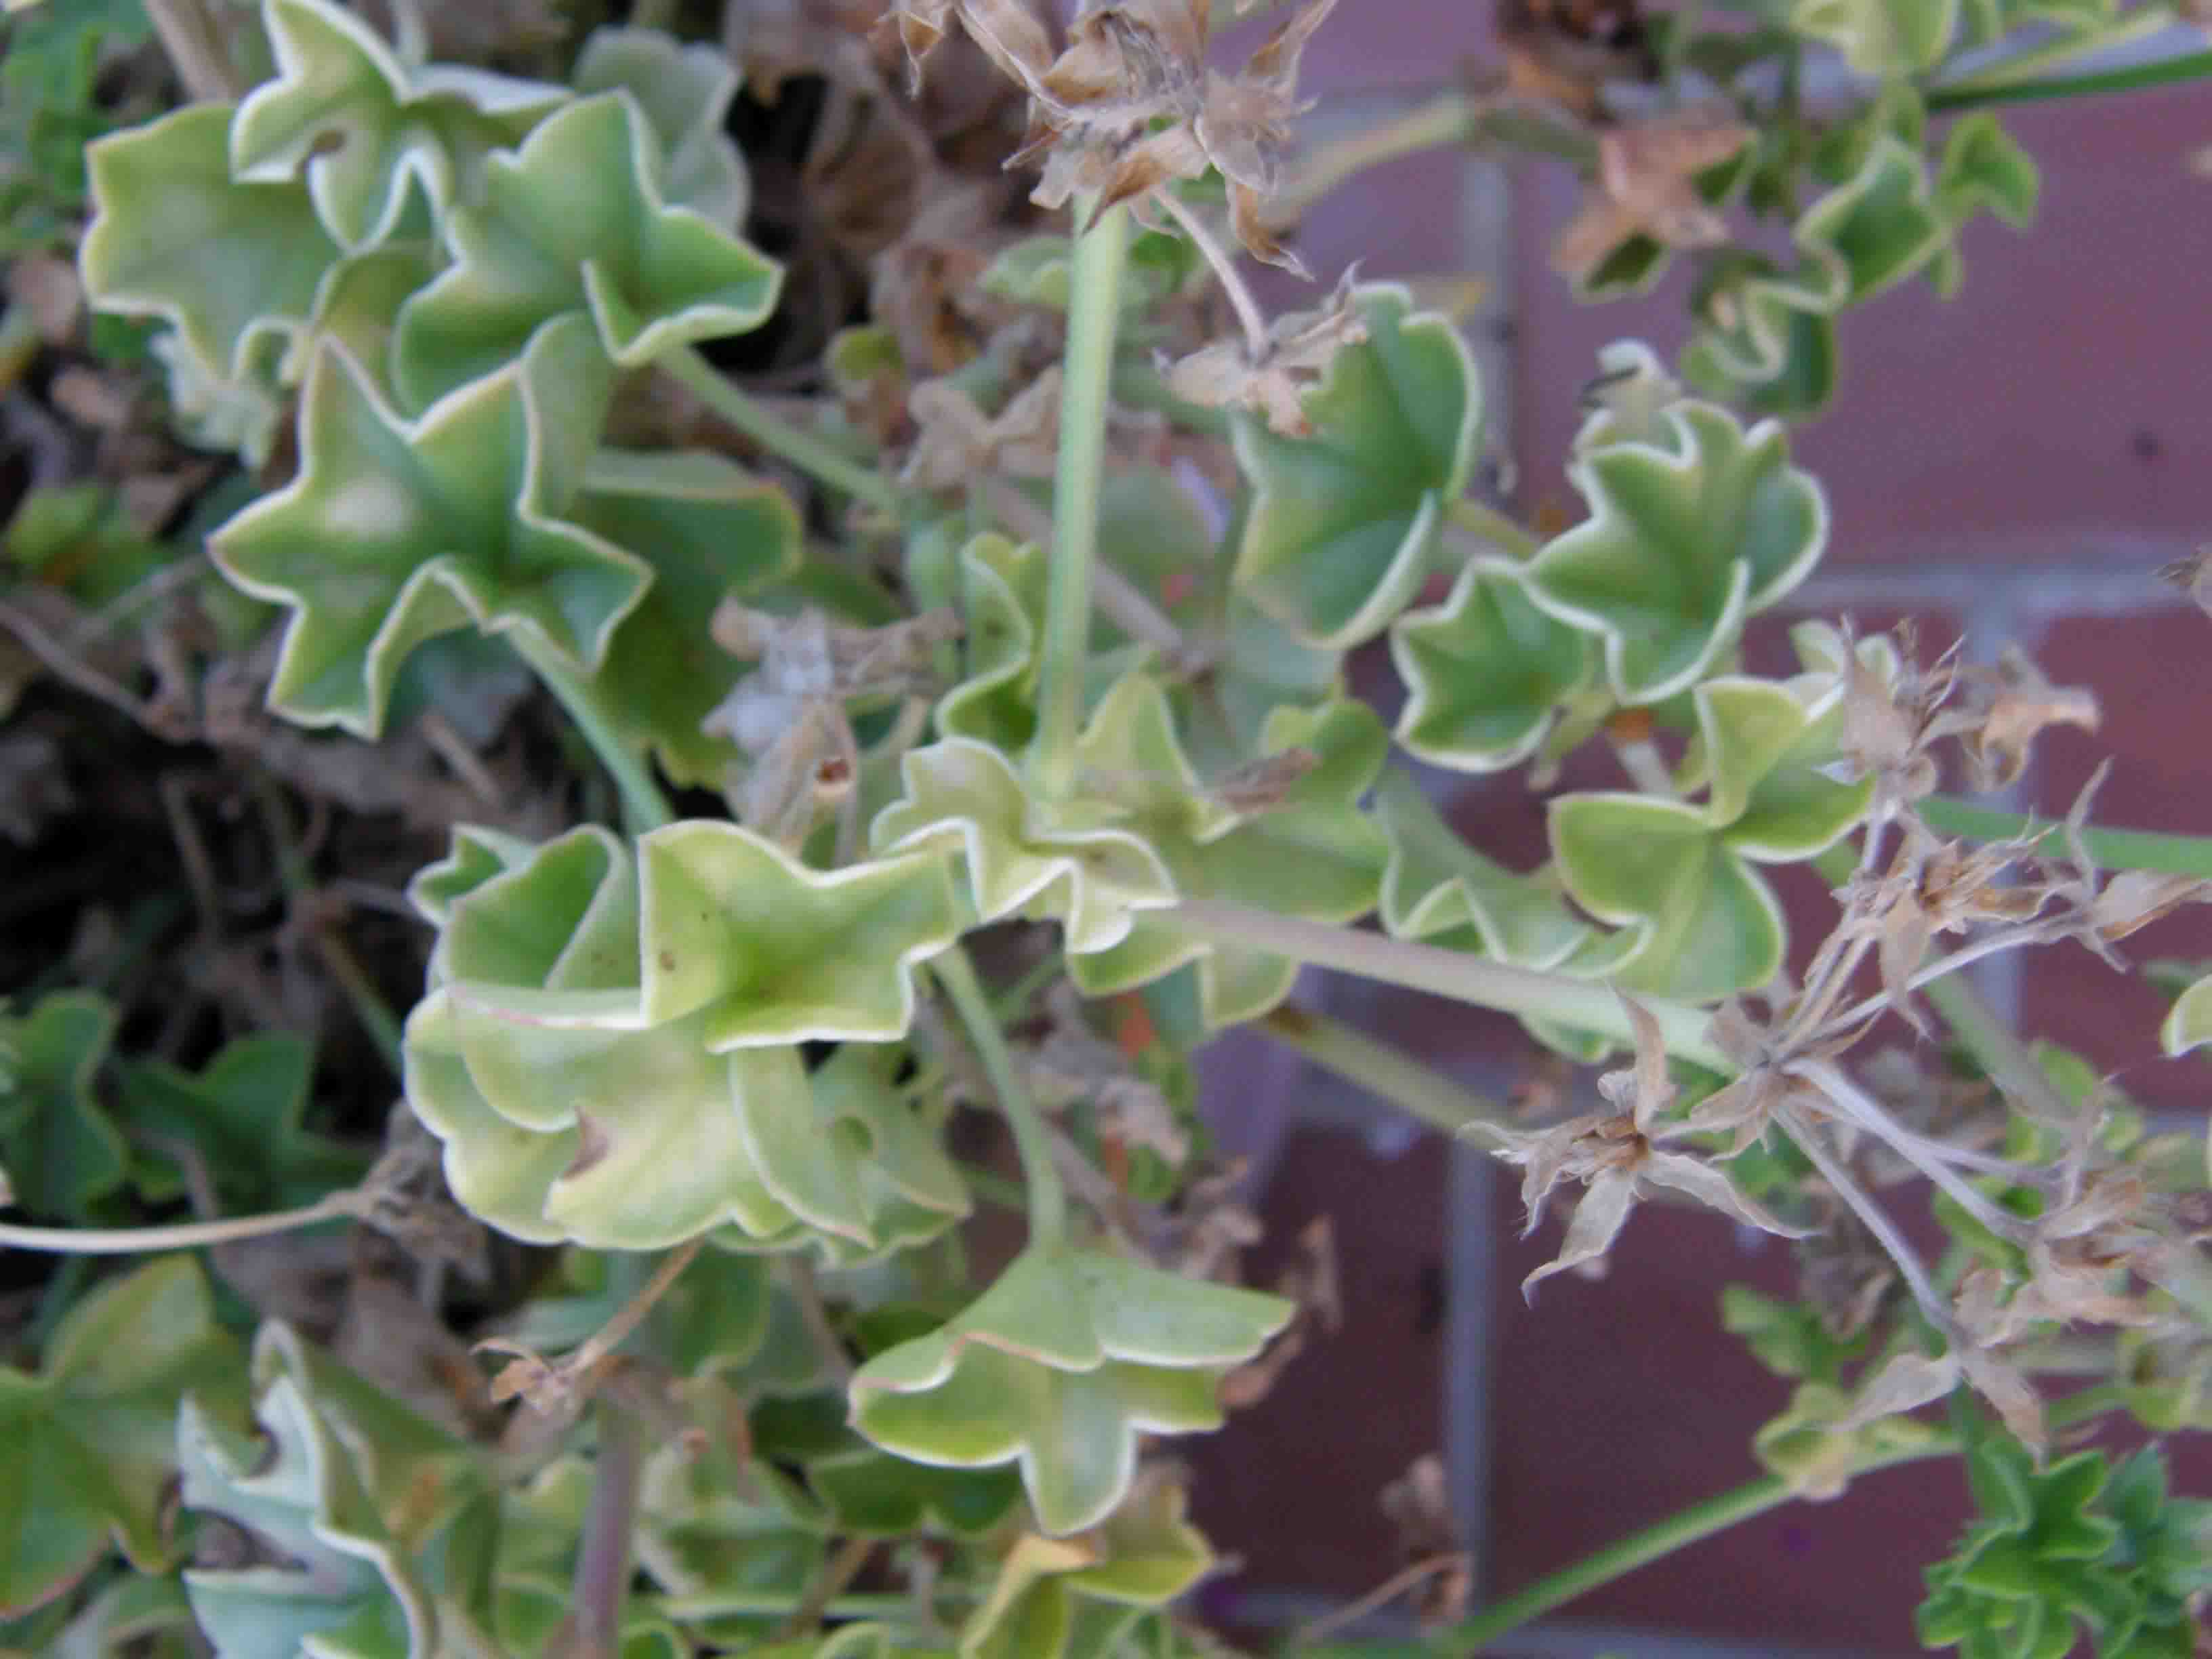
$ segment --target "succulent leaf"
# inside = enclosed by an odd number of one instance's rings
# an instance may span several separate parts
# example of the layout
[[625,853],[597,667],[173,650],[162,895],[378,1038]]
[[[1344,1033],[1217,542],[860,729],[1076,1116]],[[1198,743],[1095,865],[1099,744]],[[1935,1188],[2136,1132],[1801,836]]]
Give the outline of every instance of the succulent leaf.
[[1255,492],[1237,554],[1234,580],[1242,593],[1310,645],[1336,648],[1355,645],[1381,632],[1417,591],[1436,553],[1444,506],[1462,493],[1472,470],[1482,420],[1482,400],[1471,353],[1455,327],[1442,315],[1414,312],[1409,293],[1392,284],[1357,289],[1352,303],[1367,325],[1367,339],[1338,350],[1322,381],[1304,399],[1312,435],[1281,437],[1257,418],[1240,416],[1233,427],[1239,462]]
[[540,331],[521,359],[458,391],[410,422],[390,410],[342,344],[320,346],[302,395],[301,471],[289,487],[255,502],[210,537],[210,551],[224,574],[248,593],[292,609],[269,699],[271,708],[303,725],[336,725],[366,738],[380,733],[401,663],[422,641],[472,623],[491,633],[520,629],[586,672],[603,660],[614,629],[641,600],[653,575],[645,562],[560,516],[573,505],[611,389],[610,374],[586,324],[573,317]]
[[680,44],[662,29],[610,26],[596,29],[586,41],[570,76],[571,86],[582,97],[623,87],[631,94],[662,145],[665,199],[672,205],[691,208],[718,228],[735,233],[744,222],[750,193],[743,161],[725,125],[740,81],[730,53],[702,43]]
[[15,1201],[35,1214],[82,1222],[123,1187],[130,1167],[129,1149],[115,1121],[95,1095],[93,1082],[112,1045],[118,1017],[113,1006],[94,992],[63,991],[47,994],[23,1016],[0,1015],[0,1045],[8,1056],[0,1071],[0,1161],[11,1176]]
[[573,102],[537,127],[517,153],[495,155],[486,162],[482,205],[457,208],[445,225],[456,262],[401,309],[394,340],[394,380],[409,404],[419,409],[515,358],[541,324],[570,314],[588,316],[606,355],[624,369],[641,367],[675,347],[755,329],[775,308],[781,269],[693,208],[668,205],[662,194],[660,143],[631,94],[620,89]]
[[1392,659],[1409,692],[1395,733],[1399,744],[1425,761],[1456,770],[1486,772],[1516,766],[1535,752],[1554,723],[1561,702],[1587,688],[1595,676],[1596,657],[1591,635],[1540,610],[1528,597],[1518,567],[1500,559],[1470,560],[1442,605],[1407,611],[1391,628]]

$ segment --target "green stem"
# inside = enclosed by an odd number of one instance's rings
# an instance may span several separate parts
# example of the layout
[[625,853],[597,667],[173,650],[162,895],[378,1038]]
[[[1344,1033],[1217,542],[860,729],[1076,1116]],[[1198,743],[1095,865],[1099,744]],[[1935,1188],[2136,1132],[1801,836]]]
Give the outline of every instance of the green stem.
[[631,830],[638,834],[660,828],[674,821],[674,814],[654,778],[646,757],[617,731],[610,714],[593,691],[550,647],[521,629],[507,635],[515,649],[562,705],[589,746],[617,782]]
[[[2131,869],[2212,879],[2212,837],[2089,827],[2082,837],[2092,857],[2104,870]],[[1933,796],[1917,803],[1917,810],[1931,829],[1977,840],[2011,840],[2040,829],[2055,829],[2052,821],[1972,805],[1948,797]]]
[[[1113,366],[1120,280],[1126,257],[1127,210],[1116,207],[1097,216],[1076,242],[1071,277],[1054,507],[1054,529],[1040,652],[1036,770],[1042,792],[1048,801],[1065,799],[1073,785],[1075,747],[1083,708],[1099,503],[1103,479],[1106,415]],[[1078,222],[1093,205],[1087,196],[1078,202]]]
[[1258,1029],[1355,1085],[1366,1089],[1421,1121],[1449,1135],[1482,1135],[1492,1138],[1509,1121],[1506,1109],[1384,1042],[1379,1042],[1334,1017],[1294,1004],[1282,1005],[1260,1018]]
[[963,948],[957,943],[930,963],[932,971],[952,1003],[997,1096],[1016,1146],[1027,1187],[1031,1243],[1056,1243],[1066,1237],[1066,1200],[1043,1120],[1022,1080],[988,996]]
[[1929,106],[1949,94],[1973,94],[2014,88],[2043,76],[2045,71],[2149,38],[2176,22],[2175,9],[2169,3],[2152,3],[2115,21],[2109,27],[2061,35],[2039,46],[2013,53],[1971,73],[1929,89]]
[[890,518],[911,517],[915,506],[893,481],[852,459],[824,440],[791,423],[767,409],[714,368],[692,348],[684,346],[657,359],[657,365],[699,398],[714,413],[764,448],[825,483],[872,506]]
[[2154,64],[2097,74],[2062,77],[1982,90],[1936,91],[1926,100],[1930,112],[1953,112],[1981,106],[2042,101],[2132,90],[2212,77],[2212,51],[2173,56]]
[[[1515,1015],[1549,1019],[1629,1042],[1634,1038],[1620,995],[1602,982],[1518,968],[1455,951],[1217,901],[1188,900],[1170,908],[1146,913],[1148,920],[1207,943],[1237,946],[1398,985]],[[1710,1038],[1711,1012],[1692,1006],[1653,1000],[1640,1000],[1659,1024],[1668,1053],[1729,1076],[1738,1069]]]
[[[1437,1651],[1456,1656],[1476,1655],[1496,1638],[1613,1580],[1686,1547],[1796,1499],[1801,1495],[1777,1476],[1762,1476],[1687,1509],[1604,1547],[1493,1605],[1443,1635]],[[1964,1450],[1957,1431],[1946,1427],[1934,1438],[1904,1449],[1888,1449],[1856,1462],[1848,1472],[1850,1476]],[[2078,1423],[2125,1404],[2122,1391],[2114,1386],[2088,1389],[2053,1405],[2049,1419],[2053,1429]]]

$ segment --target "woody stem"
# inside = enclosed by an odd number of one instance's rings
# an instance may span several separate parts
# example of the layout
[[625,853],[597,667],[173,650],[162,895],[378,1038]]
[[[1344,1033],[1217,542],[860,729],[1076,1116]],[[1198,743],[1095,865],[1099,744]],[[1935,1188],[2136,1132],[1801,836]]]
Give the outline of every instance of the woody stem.
[[[1065,799],[1073,786],[1075,744],[1081,722],[1105,445],[1105,423],[1127,233],[1126,208],[1117,206],[1097,216],[1076,242],[1068,302],[1068,328],[1063,368],[1052,546],[1040,653],[1037,732],[1034,753],[1036,780],[1047,799]],[[1078,222],[1095,204],[1087,197],[1078,202]]]

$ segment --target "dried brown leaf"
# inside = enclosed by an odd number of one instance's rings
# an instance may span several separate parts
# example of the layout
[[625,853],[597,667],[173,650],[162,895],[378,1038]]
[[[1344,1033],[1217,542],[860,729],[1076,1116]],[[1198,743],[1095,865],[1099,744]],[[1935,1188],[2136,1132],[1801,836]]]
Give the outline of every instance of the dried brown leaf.
[[1570,277],[1585,277],[1626,237],[1640,233],[1668,247],[1709,246],[1727,240],[1727,223],[1698,193],[1696,175],[1736,154],[1753,136],[1752,129],[1731,119],[1693,110],[1607,130],[1600,135],[1598,177],[1577,217],[1562,231],[1553,248],[1553,266]]

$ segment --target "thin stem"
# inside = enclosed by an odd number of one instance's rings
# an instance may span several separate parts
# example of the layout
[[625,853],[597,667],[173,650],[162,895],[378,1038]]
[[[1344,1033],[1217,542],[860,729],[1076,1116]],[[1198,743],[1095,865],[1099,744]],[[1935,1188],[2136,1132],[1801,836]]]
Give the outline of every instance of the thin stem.
[[2061,1096],[2024,1045],[1966,978],[1952,976],[1928,985],[1923,992],[1966,1051],[2000,1091],[2047,1123],[2056,1126],[2072,1121],[2078,1114]]
[[1293,1633],[1287,1645],[1290,1651],[1316,1644],[1363,1619],[1432,1577],[1446,1571],[1469,1572],[1472,1560],[1464,1552],[1436,1555],[1412,1564],[1361,1596]]
[[234,100],[241,93],[234,68],[222,49],[220,30],[203,0],[145,0],[145,12],[166,54],[183,85],[190,102],[212,102]]
[[1236,264],[1234,258],[1212,234],[1201,217],[1169,190],[1155,191],[1152,199],[1164,208],[1206,258],[1232,307],[1244,336],[1248,361],[1255,368],[1266,361],[1271,349],[1267,320]]
[[785,1640],[807,1634],[818,1626],[827,1608],[860,1573],[877,1547],[878,1540],[858,1536],[848,1539],[833,1555],[824,1560],[793,1611],[770,1640]]
[[1986,89],[1938,90],[1929,94],[1927,103],[1930,112],[1952,112],[1979,106],[2031,102],[2136,90],[2159,85],[2177,83],[2212,76],[2212,51],[2173,56],[2152,64],[2103,73],[2060,77],[2046,81],[2024,82]]
[[1845,1120],[1890,1146],[1970,1215],[1999,1237],[2023,1243],[2031,1231],[2020,1218],[2004,1212],[1958,1175],[1945,1158],[1949,1149],[1917,1135],[1893,1121],[1882,1106],[1855,1085],[1840,1068],[1823,1060],[1801,1060],[1784,1069],[1814,1085]]
[[1434,149],[1474,143],[1480,135],[1482,119],[1494,101],[1464,91],[1453,91],[1391,116],[1366,129],[1316,146],[1302,157],[1281,188],[1272,195],[1265,210],[1265,222],[1274,229],[1288,226],[1347,179],[1375,165]]
[[[2006,951],[2050,942],[2060,936],[2055,932],[2030,928],[1986,936],[1917,969],[1906,982],[1906,989],[1923,989],[1976,962]],[[1875,1017],[1891,1003],[1887,990],[1868,996],[1842,1012],[1826,1018],[1802,1040],[1808,1045],[1839,1035]],[[1838,975],[1838,986],[1849,976],[1847,973]]]
[[805,1331],[824,1367],[842,1386],[850,1382],[854,1369],[849,1355],[830,1322],[813,1267],[802,1252],[793,1252],[784,1258],[785,1274]]
[[48,1228],[0,1223],[0,1247],[66,1255],[128,1255],[202,1248],[276,1234],[356,1216],[359,1196],[349,1188],[293,1211],[134,1229]]
[[[1518,968],[1453,950],[1275,914],[1270,911],[1212,900],[1188,900],[1170,908],[1147,913],[1148,920],[1208,943],[1237,945],[1520,1016],[1536,1016],[1632,1043],[1627,1015],[1615,991],[1603,982]],[[1710,1012],[1691,1006],[1652,1000],[1644,1005],[1659,1024],[1668,1053],[1731,1077],[1739,1069],[1709,1037]]]
[[985,992],[964,950],[957,943],[932,961],[930,967],[961,1021],[996,1094],[1015,1144],[1027,1187],[1031,1243],[1054,1243],[1065,1239],[1066,1230],[1066,1193],[1052,1155],[1052,1142],[1042,1117],[1025,1088]]
[[[1097,216],[1075,245],[1069,296],[1054,510],[1054,529],[1041,643],[1035,763],[1038,783],[1048,800],[1064,799],[1073,787],[1074,749],[1082,715],[1099,504],[1103,480],[1106,413],[1118,315],[1118,293],[1127,245],[1127,209],[1117,206]],[[1092,198],[1079,198],[1078,216],[1091,209]]]
[[[1437,1651],[1460,1659],[1477,1654],[1501,1636],[1617,1578],[1748,1519],[1799,1499],[1800,1494],[1778,1477],[1760,1476],[1608,1545],[1493,1605],[1443,1635]],[[1865,1455],[1849,1466],[1847,1478],[1963,1450],[1957,1431],[1945,1425],[1927,1442]],[[2108,1386],[2086,1389],[2052,1404],[2049,1418],[2053,1428],[2076,1425],[2126,1405],[2122,1389]]]
[[911,501],[892,480],[848,457],[825,441],[792,424],[769,410],[714,369],[693,348],[683,347],[655,359],[657,366],[696,395],[714,413],[765,449],[823,483],[897,520],[909,517],[914,510]]
[[1817,1127],[1790,1106],[1777,1108],[1774,1115],[1832,1190],[1859,1218],[1892,1259],[1924,1316],[1937,1330],[1948,1333],[1954,1328],[1948,1310],[1916,1252],[1887,1213],[1862,1188],[1845,1166],[1820,1139]]
[[605,1357],[613,1352],[631,1335],[702,1249],[704,1240],[697,1237],[668,1253],[650,1278],[603,1327],[562,1361],[562,1369],[573,1376],[581,1376]]
[[1522,562],[1533,558],[1542,544],[1540,538],[1504,513],[1471,497],[1462,497],[1445,504],[1445,515],[1451,523]]
[[1506,1109],[1389,1045],[1370,1036],[1332,1016],[1295,1004],[1283,1004],[1260,1018],[1256,1028],[1347,1081],[1369,1091],[1424,1123],[1450,1135],[1466,1134],[1501,1140],[1508,1118]]
[[567,1643],[556,1642],[556,1650],[584,1659],[614,1659],[617,1648],[620,1611],[631,1578],[633,1529],[641,1489],[646,1449],[642,1427],[630,1413],[603,1399],[596,1407],[599,1430],[592,1484],[573,1579],[571,1610],[566,1622]]
[[[2091,827],[2084,830],[2083,839],[2089,854],[2102,869],[2127,869],[2212,878],[2212,837]],[[2057,830],[2057,824],[2024,815],[1978,806],[1948,797],[1932,796],[1917,804],[1915,810],[1932,830],[1981,841],[2015,840],[2039,830]]]
[[[1098,612],[1133,641],[1153,647],[1170,666],[1180,669],[1194,662],[1196,653],[1182,629],[1138,587],[1103,558],[1093,563],[1091,599]],[[994,475],[981,480],[981,489],[988,507],[1021,540],[1048,544],[1053,534],[1052,515],[1004,477]]]
[[2175,9],[2169,3],[2150,3],[2117,20],[2106,28],[2072,33],[2063,33],[2045,44],[2011,53],[1988,65],[1929,89],[1929,105],[1936,107],[1937,100],[1964,94],[1978,94],[2014,88],[2042,76],[2045,71],[2148,39],[2176,23]]
[[568,667],[549,646],[521,629],[507,635],[514,647],[571,717],[580,734],[615,781],[623,804],[624,814],[633,832],[641,833],[666,826],[675,816],[642,753],[619,732],[593,690]]

